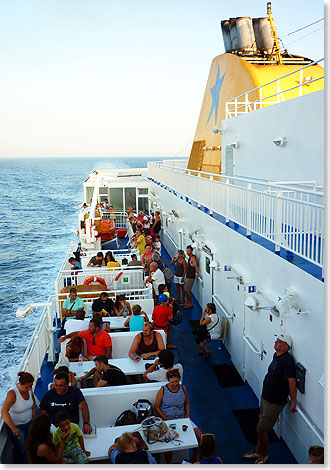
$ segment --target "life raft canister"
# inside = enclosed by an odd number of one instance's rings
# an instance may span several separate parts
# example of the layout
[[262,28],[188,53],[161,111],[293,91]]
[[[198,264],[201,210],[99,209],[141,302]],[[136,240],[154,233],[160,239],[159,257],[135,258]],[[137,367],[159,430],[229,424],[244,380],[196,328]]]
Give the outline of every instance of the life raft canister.
[[86,279],[85,278],[84,285],[88,285],[93,282],[99,282],[101,284],[106,288],[107,288],[107,285],[104,279],[99,277],[98,277],[93,276]]

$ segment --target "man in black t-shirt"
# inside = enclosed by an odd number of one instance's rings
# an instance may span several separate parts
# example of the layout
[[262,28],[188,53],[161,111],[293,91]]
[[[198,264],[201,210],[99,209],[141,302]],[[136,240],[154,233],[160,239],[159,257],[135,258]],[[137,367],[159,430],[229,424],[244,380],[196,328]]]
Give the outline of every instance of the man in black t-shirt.
[[291,399],[290,410],[292,413],[296,412],[296,397],[297,389],[295,367],[294,361],[288,351],[292,346],[292,340],[290,336],[284,335],[279,335],[274,345],[275,353],[264,380],[260,404],[260,408],[259,421],[257,425],[257,429],[258,439],[256,449],[242,455],[242,459],[256,459],[254,463],[259,464],[264,464],[269,461],[268,446],[269,438],[268,434],[273,428],[282,410],[287,403],[288,393]]
[[99,298],[94,301],[92,305],[92,307],[93,315],[98,314],[102,317],[105,316],[109,316],[113,313],[113,309],[114,303],[110,298],[109,300],[108,293],[106,292],[102,292]]
[[79,410],[81,410],[83,419],[83,432],[87,434],[91,433],[89,410],[87,403],[81,391],[77,388],[69,385],[69,377],[67,373],[63,372],[60,372],[54,376],[54,388],[46,392],[40,404],[39,414],[49,413],[48,414],[53,425],[57,426],[56,419],[56,414],[60,411],[64,410],[68,412],[73,423],[79,424]]
[[86,379],[93,375],[93,383],[95,387],[114,386],[123,385],[127,385],[127,380],[125,375],[123,371],[119,368],[115,366],[108,364],[108,360],[105,355],[100,355],[94,358],[95,366],[88,373],[81,377],[77,378],[77,382],[79,381],[81,382]]

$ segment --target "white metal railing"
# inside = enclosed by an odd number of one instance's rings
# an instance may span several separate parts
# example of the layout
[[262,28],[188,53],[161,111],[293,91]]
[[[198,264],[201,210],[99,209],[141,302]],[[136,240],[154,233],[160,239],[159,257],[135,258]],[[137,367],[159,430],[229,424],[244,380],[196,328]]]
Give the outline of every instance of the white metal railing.
[[197,203],[206,207],[210,213],[217,213],[223,216],[227,222],[232,221],[246,229],[246,234],[250,236],[252,232],[274,243],[277,252],[281,247],[321,267],[323,266],[324,242],[323,214],[324,210],[324,194],[320,192],[271,182],[244,178],[223,176],[195,170],[186,170],[157,163],[149,162],[149,177]]
[[212,298],[215,303],[220,309],[220,310],[225,317],[229,320],[233,321],[234,319],[234,314],[228,314],[228,313],[220,301],[217,295],[213,295]]
[[[318,81],[324,79],[324,76],[318,77],[314,79],[310,77],[303,78],[303,71],[309,67],[313,66],[325,60],[323,58],[314,62],[266,83],[260,86],[229,100],[225,104],[225,118],[227,119],[259,109],[270,105],[279,103],[281,101],[285,101],[284,93],[290,91],[297,90],[297,97],[303,95],[303,87]],[[281,80],[294,74],[299,74],[299,80],[298,85],[281,90]],[[263,89],[272,84],[276,84],[277,91],[267,96],[263,96]],[[259,93],[259,98],[252,101],[250,101],[249,96],[252,93]],[[273,98],[276,98],[270,102],[269,100]]]
[[[127,250],[129,249],[121,249],[123,250],[94,250],[84,251],[80,253],[80,261],[83,269],[87,268],[88,263],[92,257],[97,255],[97,253],[102,252],[103,256],[109,251],[111,252],[116,261],[122,265],[125,258],[129,263],[131,260],[131,255],[136,254],[138,258],[140,257],[139,253],[137,249]],[[73,251],[68,251],[66,255],[65,260],[60,271],[69,270],[72,268],[70,263],[68,261],[70,257],[74,257]],[[126,265],[124,263],[123,267]]]

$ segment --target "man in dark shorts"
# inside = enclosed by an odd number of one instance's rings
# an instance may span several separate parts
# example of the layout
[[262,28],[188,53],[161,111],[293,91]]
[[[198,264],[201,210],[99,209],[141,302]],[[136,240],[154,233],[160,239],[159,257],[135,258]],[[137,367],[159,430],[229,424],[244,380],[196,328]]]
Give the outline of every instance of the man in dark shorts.
[[127,380],[125,375],[123,371],[119,368],[115,366],[108,364],[108,360],[105,355],[100,355],[94,358],[95,367],[90,370],[87,374],[79,378],[76,380],[81,382],[86,379],[93,375],[93,386],[97,387],[127,385]]
[[191,291],[195,280],[196,275],[199,279],[199,270],[196,256],[193,253],[193,249],[191,245],[186,246],[186,250],[188,257],[186,272],[186,276],[184,288],[187,298],[186,302],[183,304],[184,308],[189,308],[193,307]]
[[254,463],[259,464],[263,464],[267,463],[269,459],[268,446],[269,438],[268,434],[273,428],[282,410],[287,403],[287,398],[289,393],[291,399],[290,410],[293,414],[296,412],[296,397],[297,389],[295,367],[294,360],[288,351],[292,346],[292,340],[290,336],[284,335],[279,335],[274,345],[275,353],[264,380],[260,404],[260,413],[257,428],[258,439],[256,449],[242,455],[243,460],[256,459]]
[[63,372],[60,372],[55,375],[54,382],[54,388],[46,392],[40,404],[39,415],[41,414],[48,413],[53,424],[57,427],[56,420],[56,414],[60,411],[66,410],[69,414],[72,422],[79,425],[79,410],[81,410],[83,419],[83,432],[88,434],[91,433],[92,429],[90,425],[90,418],[88,405],[81,391],[77,387],[69,386],[69,377],[67,373]]

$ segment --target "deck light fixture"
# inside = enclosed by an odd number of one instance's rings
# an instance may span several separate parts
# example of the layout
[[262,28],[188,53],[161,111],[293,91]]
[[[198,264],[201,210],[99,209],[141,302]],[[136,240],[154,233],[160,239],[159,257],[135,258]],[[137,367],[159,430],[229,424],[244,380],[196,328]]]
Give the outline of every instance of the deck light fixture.
[[288,140],[284,138],[286,137],[280,136],[273,138],[273,142],[277,147],[281,147],[284,146],[287,141]]
[[214,260],[212,260],[209,266],[211,268],[215,270],[219,270],[218,271],[220,270],[220,266],[218,262]]

